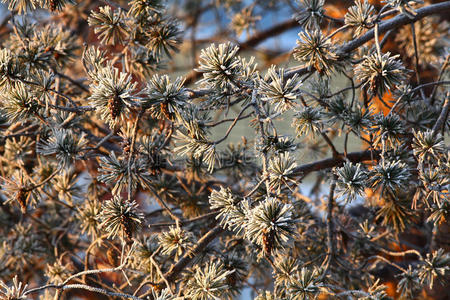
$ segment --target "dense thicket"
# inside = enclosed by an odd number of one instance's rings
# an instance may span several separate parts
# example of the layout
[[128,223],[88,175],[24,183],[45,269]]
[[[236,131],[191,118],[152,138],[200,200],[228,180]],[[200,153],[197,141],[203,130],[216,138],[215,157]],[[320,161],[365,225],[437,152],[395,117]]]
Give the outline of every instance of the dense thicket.
[[[366,1],[284,0],[280,1],[198,0],[175,1],[141,0],[122,1],[2,0],[5,5],[0,31],[0,299],[130,298],[135,299],[231,299],[243,292],[257,299],[401,299],[448,299],[450,262],[449,201],[450,154],[444,138],[449,132],[449,29],[450,1],[432,2],[400,0]],[[284,44],[291,29],[299,32],[295,48],[286,50]],[[249,126],[253,134],[235,142]]]

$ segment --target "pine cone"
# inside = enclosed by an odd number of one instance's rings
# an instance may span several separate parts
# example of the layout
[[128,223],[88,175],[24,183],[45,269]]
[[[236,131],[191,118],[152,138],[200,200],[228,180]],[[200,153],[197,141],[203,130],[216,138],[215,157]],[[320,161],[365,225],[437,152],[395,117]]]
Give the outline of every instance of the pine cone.
[[121,99],[116,94],[115,96],[110,98],[108,102],[108,107],[110,111],[111,116],[114,120],[119,116],[122,109],[123,104]]
[[27,193],[26,189],[22,188],[17,192],[16,199],[19,204],[19,205],[21,209],[22,214],[25,214],[27,210],[26,197],[27,199]]
[[268,257],[270,257],[272,252],[275,240],[274,232],[271,230],[265,230],[265,232],[263,234],[263,248],[264,254]]

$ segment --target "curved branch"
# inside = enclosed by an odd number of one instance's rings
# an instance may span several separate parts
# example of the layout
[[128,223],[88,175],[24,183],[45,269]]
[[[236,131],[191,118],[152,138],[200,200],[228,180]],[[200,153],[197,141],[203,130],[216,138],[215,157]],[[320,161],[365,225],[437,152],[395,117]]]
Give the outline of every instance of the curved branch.
[[[445,14],[446,12],[450,12],[450,1],[447,1],[439,3],[430,5],[416,10],[416,16],[412,18],[403,14],[397,16],[393,18],[379,24],[378,33],[381,34],[393,29],[412,23],[413,23],[430,15],[437,14]],[[338,51],[339,53],[343,54],[347,54],[358,48],[374,38],[375,33],[374,29],[371,29],[362,36],[343,45]],[[285,78],[291,78],[296,74],[303,75],[309,72],[311,70],[307,68],[296,68],[286,73]]]
[[329,158],[300,166],[294,169],[293,172],[295,174],[303,177],[312,172],[330,168],[342,165],[347,159],[354,163],[372,160],[378,160],[380,156],[378,151],[372,151],[366,150],[366,151],[347,153],[346,159],[342,157]]

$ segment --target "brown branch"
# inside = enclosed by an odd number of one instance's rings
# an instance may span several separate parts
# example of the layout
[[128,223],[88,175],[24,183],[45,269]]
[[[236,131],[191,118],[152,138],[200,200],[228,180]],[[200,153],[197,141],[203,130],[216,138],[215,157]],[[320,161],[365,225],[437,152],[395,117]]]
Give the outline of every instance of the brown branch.
[[442,110],[438,118],[438,119],[433,127],[432,132],[433,130],[433,135],[435,135],[440,131],[443,126],[445,127],[445,123],[449,113],[450,103],[450,97],[448,94],[443,105]]
[[[342,157],[335,158],[330,158],[319,161],[313,162],[314,163],[305,164],[294,169],[293,173],[303,177],[312,172],[330,168],[342,165],[346,160]],[[368,151],[354,152],[349,153],[346,157],[349,161],[354,163],[372,160],[373,159],[378,160],[380,152],[376,151],[372,151],[366,150]]]
[[[450,1],[448,1],[430,5],[416,10],[416,15],[413,19],[403,14],[397,16],[379,24],[378,33],[381,34],[393,29],[415,22],[427,16],[435,14],[444,14],[450,10]],[[338,51],[338,53],[347,54],[358,48],[368,42],[374,38],[375,33],[374,29],[371,29],[362,36],[343,45]],[[285,78],[287,79],[292,77],[296,74],[303,75],[311,71],[310,69],[306,68],[296,68],[286,73]]]

